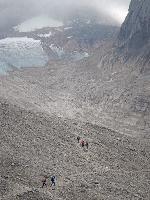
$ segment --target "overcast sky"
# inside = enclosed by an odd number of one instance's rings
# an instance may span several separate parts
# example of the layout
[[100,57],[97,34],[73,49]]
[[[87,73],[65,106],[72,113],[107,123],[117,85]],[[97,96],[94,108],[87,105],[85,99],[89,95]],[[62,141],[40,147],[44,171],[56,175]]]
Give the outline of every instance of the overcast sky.
[[131,0],[0,0],[0,29],[4,29],[2,28],[14,25],[13,26],[26,20],[39,15],[46,14],[54,18],[59,19],[63,19],[68,17],[80,10],[88,11],[89,15],[98,15],[96,16],[100,18],[103,16],[109,19],[115,20],[117,24],[122,23],[122,22],[127,14],[128,9],[130,1]]

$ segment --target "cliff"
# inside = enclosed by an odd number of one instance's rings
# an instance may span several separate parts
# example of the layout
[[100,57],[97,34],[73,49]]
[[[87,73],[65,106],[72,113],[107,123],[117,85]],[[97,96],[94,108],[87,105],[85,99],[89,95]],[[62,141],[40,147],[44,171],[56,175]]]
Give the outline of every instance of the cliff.
[[118,38],[119,52],[125,54],[126,54],[126,58],[127,60],[131,58],[136,58],[138,63],[143,64],[141,65],[146,65],[150,63],[150,1],[148,0],[132,0],[129,8],[129,12],[121,28]]

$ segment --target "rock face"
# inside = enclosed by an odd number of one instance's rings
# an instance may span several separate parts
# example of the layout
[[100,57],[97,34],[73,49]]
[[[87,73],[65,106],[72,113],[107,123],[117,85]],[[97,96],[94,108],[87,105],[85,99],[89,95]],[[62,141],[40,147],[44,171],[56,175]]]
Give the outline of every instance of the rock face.
[[123,53],[126,52],[128,59],[131,55],[134,56],[139,56],[138,61],[142,61],[142,64],[146,65],[144,64],[150,63],[150,1],[148,0],[132,0],[129,8],[129,12],[121,28],[120,33],[118,38],[119,40],[119,46]]
[[[121,123],[126,124],[126,128],[130,127],[130,131],[133,127],[139,129],[139,132],[143,133],[147,130],[149,133],[150,125],[149,123],[150,119],[150,65],[150,0],[132,0],[129,9],[129,13],[124,22],[121,28],[119,33],[117,42],[118,42],[117,46],[112,49],[108,50],[105,54],[100,56],[100,61],[98,66],[102,75],[101,82],[103,82],[103,88],[101,88],[102,97],[101,97],[103,112],[109,113],[108,115],[112,117],[114,125],[116,123],[115,120],[121,125]],[[122,131],[125,132],[125,129]]]

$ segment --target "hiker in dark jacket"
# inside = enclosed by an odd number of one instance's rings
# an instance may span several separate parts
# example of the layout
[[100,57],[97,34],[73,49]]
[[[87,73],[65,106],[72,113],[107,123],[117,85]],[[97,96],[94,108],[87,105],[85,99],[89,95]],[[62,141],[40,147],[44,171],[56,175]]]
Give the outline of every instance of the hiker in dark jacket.
[[78,144],[80,140],[80,139],[79,135],[77,138]]
[[87,150],[89,145],[87,141],[86,141],[85,145],[87,148]]
[[55,185],[54,186],[56,185],[55,180],[56,182],[56,178],[57,177],[53,176],[51,178],[51,186]]

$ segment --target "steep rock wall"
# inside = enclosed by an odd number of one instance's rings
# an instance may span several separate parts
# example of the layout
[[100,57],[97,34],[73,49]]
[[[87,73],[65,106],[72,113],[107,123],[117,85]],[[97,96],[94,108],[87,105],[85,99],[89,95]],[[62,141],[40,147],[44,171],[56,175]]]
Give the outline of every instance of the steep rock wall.
[[121,28],[118,38],[119,52],[126,54],[126,58],[127,60],[131,58],[132,57],[137,58],[138,63],[145,65],[150,64],[150,1],[148,0],[131,0],[131,3],[129,8],[129,12]]

